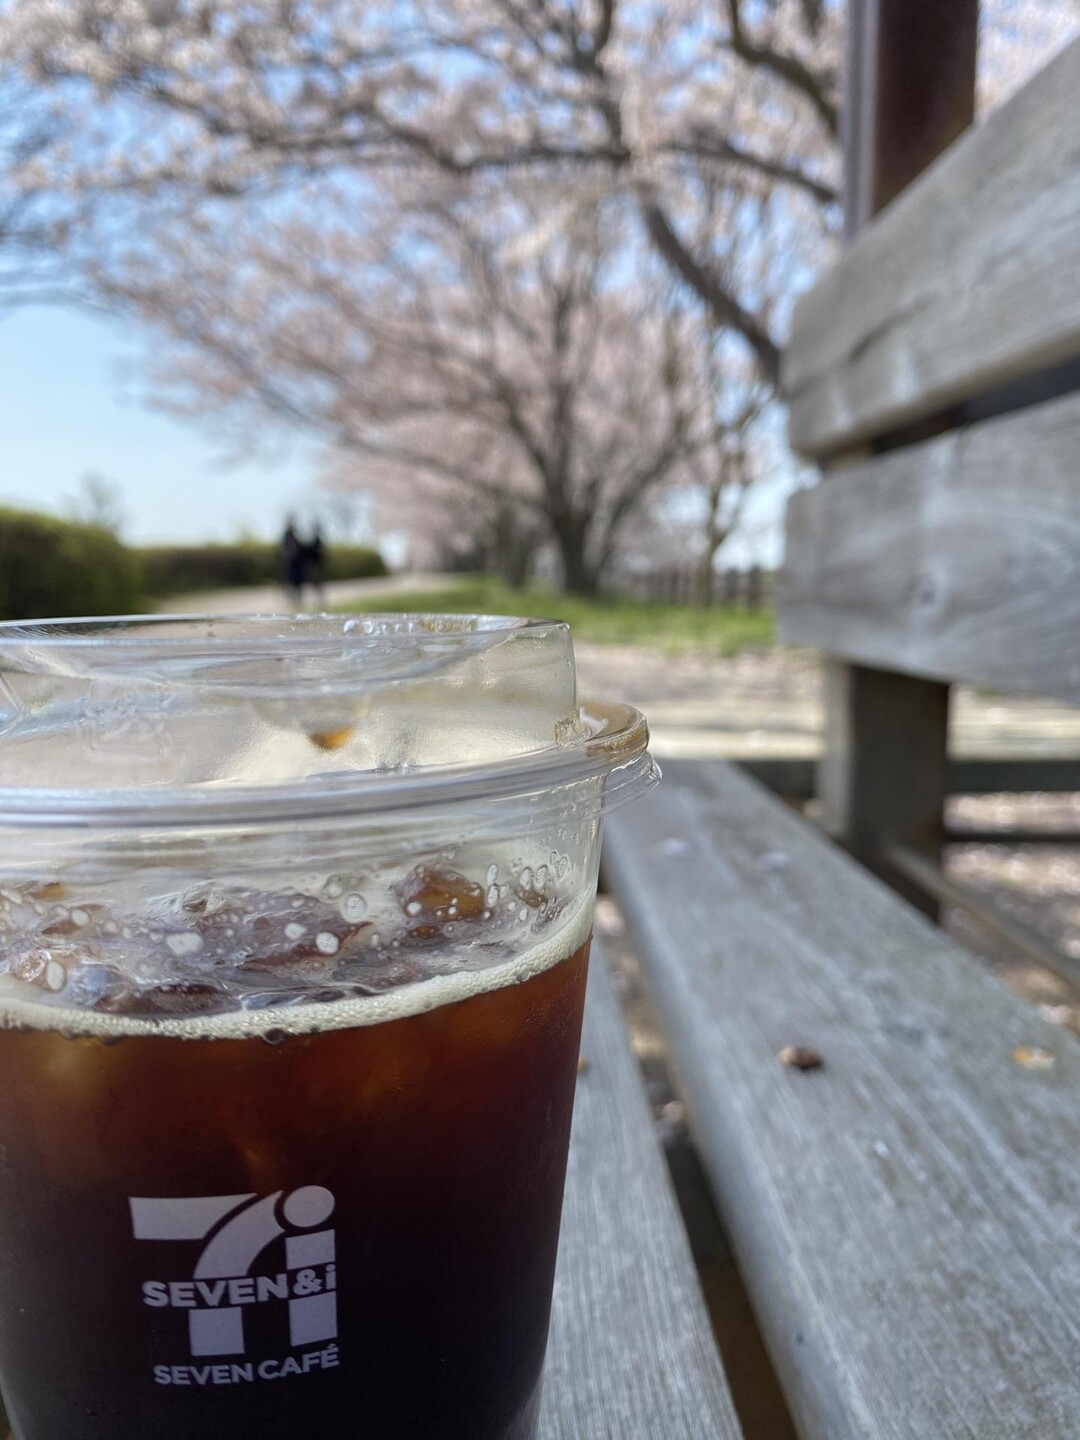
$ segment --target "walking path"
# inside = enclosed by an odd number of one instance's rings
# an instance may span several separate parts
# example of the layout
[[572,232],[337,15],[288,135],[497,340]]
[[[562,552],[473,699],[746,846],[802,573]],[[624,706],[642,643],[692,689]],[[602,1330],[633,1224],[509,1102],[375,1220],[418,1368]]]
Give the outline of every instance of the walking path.
[[[288,614],[292,608],[282,586],[273,585],[194,593],[172,597],[159,606],[161,613],[209,615],[242,614]],[[378,578],[328,583],[325,587],[324,609],[341,608],[356,600],[392,597],[397,594],[439,590],[452,583],[453,577],[425,572],[421,573],[402,573]]]

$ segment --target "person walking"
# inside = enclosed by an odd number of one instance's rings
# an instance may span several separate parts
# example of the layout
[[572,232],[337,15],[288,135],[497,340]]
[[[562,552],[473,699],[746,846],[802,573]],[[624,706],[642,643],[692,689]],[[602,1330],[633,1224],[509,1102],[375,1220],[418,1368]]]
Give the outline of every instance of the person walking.
[[305,548],[306,570],[306,578],[315,592],[315,610],[322,611],[325,607],[325,569],[326,549],[320,526],[316,524],[312,532],[310,540]]
[[289,515],[280,544],[283,582],[289,604],[294,611],[301,610],[303,601],[303,592],[307,577],[307,549],[301,540],[297,531],[294,517]]

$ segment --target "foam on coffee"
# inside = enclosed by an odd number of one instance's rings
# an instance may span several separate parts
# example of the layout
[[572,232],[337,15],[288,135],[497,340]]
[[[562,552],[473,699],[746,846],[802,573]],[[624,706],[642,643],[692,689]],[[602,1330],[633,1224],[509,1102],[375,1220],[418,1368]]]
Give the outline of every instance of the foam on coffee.
[[[529,980],[574,954],[586,942],[592,927],[593,898],[591,894],[563,907],[539,934],[507,939],[502,951],[510,958],[482,968],[458,969],[413,980],[376,994],[361,994],[326,1000],[305,1000],[300,986],[292,1003],[254,1009],[236,1008],[208,1013],[178,1013],[164,1016],[114,1013],[63,1004],[63,996],[48,1000],[10,976],[0,977],[0,1028],[49,1030],[70,1035],[110,1039],[154,1035],[197,1040],[226,1039],[283,1038],[396,1021]],[[314,994],[333,987],[334,981],[309,985]]]

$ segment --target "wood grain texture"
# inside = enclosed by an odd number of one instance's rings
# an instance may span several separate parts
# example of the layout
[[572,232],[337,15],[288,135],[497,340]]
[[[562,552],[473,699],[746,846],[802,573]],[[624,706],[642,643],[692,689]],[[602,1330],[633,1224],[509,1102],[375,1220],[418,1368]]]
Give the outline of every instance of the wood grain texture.
[[582,1052],[587,1067],[579,1078],[541,1422],[541,1440],[739,1440],[740,1435],[685,1234],[600,946],[594,948]]
[[1080,44],[1078,40],[982,125],[967,134],[867,228],[843,259],[799,304],[784,364],[784,388],[791,408],[791,443],[805,454],[822,457],[935,412],[1003,381],[1080,355],[1080,128],[1076,110],[1080,84]]
[[798,493],[789,503],[786,559],[778,591],[778,631],[790,643],[811,645],[864,664],[926,676],[1080,700],[1080,394],[1041,405],[849,467],[816,488]]
[[[1000,986],[969,956],[744,775],[720,762],[671,763],[663,787],[608,821],[605,866],[631,927],[692,1114],[697,1139],[800,1435],[815,1440],[1076,1440],[1080,1420],[1080,1043]],[[778,1051],[791,1044],[816,1048],[825,1068],[801,1074],[777,1063]],[[1054,1058],[1049,1070],[1024,1070],[1010,1058],[1016,1046],[1044,1047]]]

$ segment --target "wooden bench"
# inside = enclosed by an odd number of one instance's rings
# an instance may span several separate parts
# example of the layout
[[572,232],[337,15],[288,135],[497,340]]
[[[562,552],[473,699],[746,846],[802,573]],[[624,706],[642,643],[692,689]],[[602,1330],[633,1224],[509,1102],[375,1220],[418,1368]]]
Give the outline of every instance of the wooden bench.
[[[793,444],[825,469],[824,482],[792,500],[778,610],[781,637],[828,655],[826,751],[817,786],[824,827],[869,866],[935,913],[934,874],[944,846],[950,687],[955,681],[1080,701],[1080,123],[1080,42],[1074,42],[1008,102],[915,178],[936,152],[932,118],[971,114],[974,98],[975,6],[865,0],[853,13],[878,35],[879,51],[856,69],[855,116],[848,159],[853,245],[799,306],[784,364]],[[952,40],[899,84],[888,45],[900,28],[930,24],[947,10]]]
[[[608,821],[603,871],[629,925],[706,1171],[800,1440],[1075,1440],[1080,1434],[1080,1042],[1003,986],[895,891],[932,910],[944,836],[949,686],[956,680],[1080,699],[1080,41],[998,112],[929,165],[973,118],[977,6],[970,0],[864,0],[854,6],[847,186],[851,249],[798,308],[786,369],[795,444],[826,469],[825,481],[792,502],[779,610],[783,635],[829,654],[827,755],[818,780],[821,816],[842,849],[734,767],[715,762],[673,763],[660,790]],[[571,1290],[616,1262],[580,1254],[572,1187],[563,1283]],[[800,1071],[777,1058],[792,1045],[818,1052],[822,1066]],[[629,1415],[613,1428],[563,1427],[565,1435],[637,1435]],[[626,1364],[642,1333],[624,1309],[605,1323],[627,1326]],[[724,1433],[712,1410],[702,1409],[689,1433]],[[575,1155],[575,1186],[598,1159],[586,1144]]]

